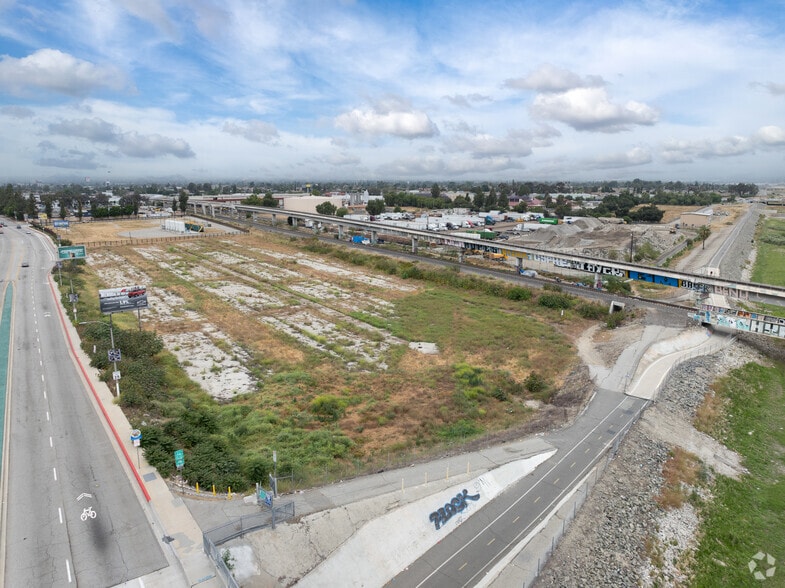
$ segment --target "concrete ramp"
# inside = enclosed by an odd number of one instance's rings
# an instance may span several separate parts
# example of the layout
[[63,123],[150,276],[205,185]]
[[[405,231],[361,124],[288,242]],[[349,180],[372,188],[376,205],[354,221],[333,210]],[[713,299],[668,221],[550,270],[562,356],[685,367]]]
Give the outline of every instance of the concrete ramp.
[[660,387],[674,366],[686,360],[699,355],[707,355],[720,349],[730,342],[731,338],[722,334],[713,333],[707,329],[688,329],[674,337],[652,344],[646,351],[638,364],[633,380],[627,391],[628,395],[649,400],[654,399]]
[[[335,585],[336,578],[340,578],[340,585],[346,587],[382,586],[416,560],[464,521],[476,513],[513,483],[526,476],[555,453],[553,449],[528,458],[509,463],[474,478],[446,488],[437,493],[404,505],[368,522],[360,528],[325,560],[297,583],[298,588],[322,587]],[[444,508],[451,503],[455,512],[445,520],[437,515],[439,510]]]

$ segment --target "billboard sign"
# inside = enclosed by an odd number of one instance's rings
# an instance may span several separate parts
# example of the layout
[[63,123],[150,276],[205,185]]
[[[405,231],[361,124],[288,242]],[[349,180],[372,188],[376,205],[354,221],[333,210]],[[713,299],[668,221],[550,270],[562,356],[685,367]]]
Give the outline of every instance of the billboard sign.
[[137,285],[128,287],[99,290],[99,300],[100,310],[102,314],[111,314],[117,312],[131,311],[148,307],[146,287]]
[[58,255],[59,259],[77,259],[86,257],[86,249],[84,245],[76,245],[74,246],[64,246],[58,247]]
[[52,225],[56,228],[69,228],[70,224],[71,223],[67,220],[54,220]]

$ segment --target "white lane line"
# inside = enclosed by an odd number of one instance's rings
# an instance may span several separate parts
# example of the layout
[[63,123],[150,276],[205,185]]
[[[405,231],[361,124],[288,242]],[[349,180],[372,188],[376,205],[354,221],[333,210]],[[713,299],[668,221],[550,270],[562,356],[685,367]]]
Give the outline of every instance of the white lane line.
[[42,372],[41,377],[42,382],[46,381],[45,380],[45,377],[43,373]]
[[46,411],[46,419],[49,423],[50,420],[50,416],[49,411]]
[[46,401],[47,398],[47,394],[45,388],[43,391],[43,396]]
[[57,481],[57,477],[56,468],[53,467],[54,480]]
[[53,440],[51,436],[49,438],[50,448],[54,447],[53,446]]
[[63,523],[63,519],[62,508],[60,507],[58,507],[59,521],[61,525]]
[[68,578],[68,582],[69,584],[72,583],[72,578],[70,566],[70,562],[66,559],[67,574]]

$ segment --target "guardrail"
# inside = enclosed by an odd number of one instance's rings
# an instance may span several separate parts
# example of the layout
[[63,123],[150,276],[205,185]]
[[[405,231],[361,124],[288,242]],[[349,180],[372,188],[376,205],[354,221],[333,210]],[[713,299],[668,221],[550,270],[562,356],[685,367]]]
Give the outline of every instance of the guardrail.
[[237,233],[227,231],[225,232],[199,233],[195,233],[166,237],[160,237],[140,238],[130,237],[122,240],[100,241],[85,241],[73,244],[88,246],[92,248],[103,247],[138,245],[146,245],[193,239],[231,236]]

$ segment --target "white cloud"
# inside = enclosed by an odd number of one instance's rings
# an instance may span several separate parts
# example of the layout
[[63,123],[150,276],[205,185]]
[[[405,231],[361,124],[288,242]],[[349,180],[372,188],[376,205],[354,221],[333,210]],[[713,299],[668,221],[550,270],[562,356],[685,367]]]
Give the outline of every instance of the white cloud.
[[605,83],[601,76],[590,75],[583,78],[574,72],[546,63],[538,69],[523,77],[519,78],[508,79],[503,83],[507,87],[517,89],[532,90],[547,93],[559,93],[578,88],[590,88],[603,87]]
[[594,169],[616,169],[644,165],[652,162],[653,158],[650,149],[643,147],[635,147],[625,152],[606,155],[595,158],[586,162],[587,166]]
[[275,126],[267,122],[255,120],[249,121],[228,121],[224,123],[222,131],[234,135],[240,136],[250,141],[261,143],[269,143],[274,141],[279,137],[278,132]]
[[76,97],[86,96],[97,89],[106,87],[115,90],[121,90],[125,85],[123,75],[112,66],[99,66],[88,61],[81,60],[55,49],[41,49],[26,57],[20,58],[5,56],[0,61],[0,89],[15,95],[27,95],[39,90],[49,91]]
[[702,159],[711,159],[721,157],[727,157],[743,155],[752,152],[755,143],[747,137],[739,136],[730,136],[714,140],[707,139],[697,140],[673,140],[665,142],[662,149],[662,158],[669,163],[688,163],[697,158]]
[[50,124],[49,132],[53,134],[86,139],[91,142],[104,143],[114,146],[118,153],[131,157],[140,158],[148,158],[172,155],[178,158],[191,158],[196,156],[186,141],[165,136],[155,133],[143,135],[135,131],[124,132],[116,125],[107,122],[99,118],[68,120]]
[[763,88],[771,94],[777,96],[785,96],[785,83],[766,82],[764,83],[754,82],[749,85],[754,88]]
[[454,105],[463,108],[471,108],[474,103],[487,102],[491,102],[494,100],[489,96],[477,93],[472,93],[470,94],[457,94],[444,96],[444,98]]
[[765,147],[776,147],[785,146],[785,129],[778,126],[770,125],[759,129],[754,136],[755,142]]
[[481,173],[496,173],[523,169],[524,167],[521,163],[508,157],[500,157],[479,159],[465,158],[444,159],[437,156],[429,156],[427,157],[411,157],[401,158],[379,165],[376,172],[385,177],[428,179],[470,175]]
[[387,135],[410,139],[430,137],[440,134],[438,128],[424,112],[415,110],[397,97],[388,97],[375,104],[372,108],[364,110],[354,109],[335,118],[335,126],[353,135],[379,136]]
[[0,108],[0,111],[3,115],[18,119],[24,119],[33,117],[35,113],[32,109],[26,107],[9,105],[4,107]]
[[655,109],[636,101],[629,101],[623,105],[612,103],[604,88],[579,88],[556,94],[539,94],[530,108],[534,117],[562,122],[579,131],[596,131],[606,133],[613,133],[630,130],[632,125],[652,125],[658,120],[659,114]]

